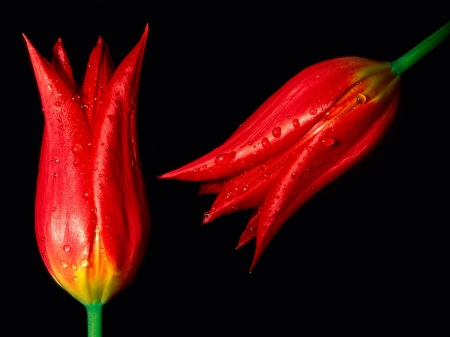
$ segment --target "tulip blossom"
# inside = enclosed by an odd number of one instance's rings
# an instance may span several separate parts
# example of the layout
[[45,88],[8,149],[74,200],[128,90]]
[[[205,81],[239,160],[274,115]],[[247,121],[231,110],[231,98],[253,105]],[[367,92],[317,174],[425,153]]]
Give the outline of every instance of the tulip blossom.
[[147,26],[142,38],[115,71],[106,43],[100,37],[91,54],[84,79],[80,87],[74,81],[70,64],[61,39],[57,41],[53,48],[51,64],[42,57],[25,37],[42,102],[45,122],[38,177],[35,213],[35,228],[39,251],[48,270],[57,283],[85,306],[101,306],[122,289],[132,280],[145,253],[150,231],[150,218],[137,144],[136,121],[137,93],[148,30]]
[[357,57],[343,57],[317,63],[303,70],[284,85],[256,110],[232,135],[225,143],[204,156],[174,171],[164,174],[160,178],[171,178],[189,181],[201,181],[200,194],[211,193],[218,194],[210,210],[204,213],[204,224],[222,215],[244,209],[255,209],[240,239],[238,247],[256,237],[256,250],[251,269],[270,241],[290,216],[323,187],[342,174],[370,153],[386,132],[393,119],[399,100],[400,74],[440,42],[448,35],[450,28],[448,23],[421,44],[420,53],[412,51],[392,63]]

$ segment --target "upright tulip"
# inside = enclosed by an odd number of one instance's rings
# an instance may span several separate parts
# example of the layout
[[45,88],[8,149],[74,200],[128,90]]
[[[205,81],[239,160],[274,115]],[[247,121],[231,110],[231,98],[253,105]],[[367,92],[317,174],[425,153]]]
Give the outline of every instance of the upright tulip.
[[256,236],[256,250],[251,269],[272,238],[293,213],[322,188],[366,156],[382,138],[393,119],[399,99],[399,84],[400,74],[449,35],[450,23],[447,24],[419,45],[420,52],[411,52],[392,63],[378,61],[357,57],[343,57],[321,62],[305,69],[285,84],[251,115],[225,143],[199,159],[160,177],[203,182],[199,193],[218,193],[217,197],[211,209],[205,213],[203,222],[207,223],[219,216],[238,210],[254,208],[248,224],[240,239],[238,248]]
[[136,108],[140,75],[148,31],[148,25],[140,41],[126,57],[115,71],[106,43],[100,37],[91,54],[84,79],[80,89],[73,78],[71,67],[60,38],[53,47],[52,64],[45,60],[25,38],[41,97],[45,119],[45,123],[38,178],[35,213],[35,229],[39,249],[47,269],[58,284],[84,305],[88,306],[104,304],[127,285],[133,278],[145,253],[150,231],[150,217],[138,151],[136,127]]

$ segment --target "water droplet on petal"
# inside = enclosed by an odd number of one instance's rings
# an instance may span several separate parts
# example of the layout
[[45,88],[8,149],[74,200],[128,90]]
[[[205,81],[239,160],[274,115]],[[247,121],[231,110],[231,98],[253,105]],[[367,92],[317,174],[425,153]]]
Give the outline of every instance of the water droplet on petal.
[[206,219],[210,217],[210,214],[208,210],[206,213],[205,211],[203,217],[204,215],[204,219]]
[[73,162],[73,164],[75,167],[79,165],[81,161],[79,159],[75,159]]
[[272,130],[272,134],[275,138],[279,138],[281,135],[281,127],[276,127]]
[[110,122],[114,122],[116,120],[116,116],[111,114],[110,114],[106,116],[108,117],[106,118],[108,118]]
[[313,147],[311,146],[307,146],[306,149],[310,152],[314,151],[313,150]]
[[316,115],[317,113],[317,109],[313,108],[314,109],[311,109],[309,113],[312,115]]
[[83,153],[84,149],[82,145],[78,144],[74,144],[72,147],[72,151],[75,155],[79,155]]
[[66,245],[63,247],[64,251],[69,252],[71,250],[71,246],[70,245]]
[[80,100],[80,95],[73,94],[71,97],[72,101],[77,102]]
[[300,175],[296,172],[292,172],[291,177],[293,180],[298,180],[300,179]]
[[298,119],[294,119],[292,122],[292,123],[294,127],[295,128],[299,128],[300,126],[299,120]]
[[56,165],[57,164],[61,161],[57,158],[55,160]]
[[77,268],[76,264],[72,263],[71,266],[73,270],[76,270]]
[[84,199],[88,199],[92,197],[92,192],[90,188],[87,188],[84,192],[82,196],[83,196]]
[[88,260],[86,259],[82,259],[80,262],[80,266],[84,268],[86,268],[88,265]]
[[335,139],[331,137],[324,137],[321,141],[323,145],[329,147],[335,144]]
[[78,282],[78,278],[79,277],[75,276],[73,278],[75,282]]
[[362,104],[366,102],[367,98],[366,96],[362,94],[358,94],[357,97],[357,102],[360,104]]
[[55,106],[60,107],[61,106],[61,102],[60,101],[56,101],[55,104]]
[[68,267],[68,263],[67,262],[63,260],[62,262],[61,260],[61,265],[63,268],[67,268]]
[[58,178],[59,176],[58,172],[57,174],[56,172],[54,175],[55,178]]
[[56,207],[52,207],[51,211],[54,212],[56,211]]
[[264,137],[263,139],[262,137],[261,143],[264,149],[265,148],[267,150],[271,149],[272,146],[271,145],[270,140],[269,142],[268,138]]
[[215,158],[215,164],[218,166],[222,166],[228,163],[236,157],[236,152],[234,151],[228,153],[224,153],[220,155]]

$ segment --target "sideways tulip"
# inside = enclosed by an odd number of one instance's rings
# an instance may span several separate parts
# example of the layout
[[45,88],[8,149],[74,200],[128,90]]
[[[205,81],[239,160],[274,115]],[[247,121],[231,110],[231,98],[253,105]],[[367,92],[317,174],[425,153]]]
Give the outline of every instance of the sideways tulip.
[[270,241],[290,216],[323,187],[342,174],[367,155],[382,138],[392,121],[399,101],[400,74],[443,40],[448,34],[450,27],[449,23],[422,43],[419,53],[409,53],[392,63],[357,57],[343,57],[321,62],[306,68],[288,82],[275,93],[246,120],[225,143],[203,157],[174,171],[165,174],[160,177],[201,182],[200,194],[217,192],[217,197],[210,210],[205,213],[203,223],[207,223],[222,215],[239,210],[253,208],[253,212],[247,226],[240,239],[238,248],[256,236],[256,250],[251,269]]
[[35,209],[35,228],[38,246],[47,269],[58,284],[84,305],[100,305],[108,301],[132,280],[145,253],[150,233],[150,217],[138,151],[136,125],[137,98],[141,69],[148,32],[148,25],[140,41],[126,57],[115,71],[106,43],[100,37],[90,56],[85,76],[80,89],[73,78],[71,67],[61,39],[53,46],[52,63],[45,60],[25,38],[41,97],[45,119],[44,133],[40,159]]

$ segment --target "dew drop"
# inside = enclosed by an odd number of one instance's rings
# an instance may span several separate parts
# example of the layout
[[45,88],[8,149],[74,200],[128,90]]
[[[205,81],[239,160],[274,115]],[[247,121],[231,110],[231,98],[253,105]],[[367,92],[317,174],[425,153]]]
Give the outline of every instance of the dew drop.
[[310,152],[314,151],[313,150],[313,147],[311,146],[307,146],[306,149]]
[[100,189],[103,189],[104,188],[104,184],[100,183],[99,186]]
[[108,118],[110,122],[114,122],[116,120],[116,116],[111,114],[110,114],[106,116],[108,117],[106,118]]
[[85,190],[82,196],[83,196],[84,199],[90,199],[92,197],[92,193],[91,189],[88,188],[86,189]]
[[71,97],[72,101],[77,102],[80,100],[80,95],[73,94]]
[[75,155],[79,155],[83,153],[84,149],[82,145],[78,144],[74,144],[72,147],[72,151]]
[[276,127],[272,130],[272,134],[275,138],[279,138],[281,135],[281,127]]
[[88,265],[88,260],[86,259],[82,259],[80,262],[80,266],[84,268],[86,268]]
[[325,146],[329,147],[335,144],[335,139],[331,137],[324,137],[321,141],[321,143]]
[[268,138],[264,137],[263,139],[262,137],[261,143],[264,149],[265,148],[266,150],[270,150],[272,146],[271,145],[270,140],[269,142]]
[[61,106],[61,102],[60,101],[56,101],[55,104],[55,106],[60,107]]
[[210,216],[210,214],[208,210],[206,213],[205,211],[203,217],[204,215],[204,219],[208,219]]
[[71,246],[70,245],[66,245],[63,247],[64,251],[69,252],[71,250]]
[[63,260],[62,262],[61,260],[61,265],[63,268],[67,268],[68,267],[68,263],[67,262]]
[[56,211],[56,207],[52,207],[51,211],[54,212]]
[[54,175],[55,178],[58,178],[59,176],[58,172],[57,174],[56,172]]
[[362,104],[366,102],[367,98],[366,96],[362,94],[358,94],[357,97],[357,102],[360,104]]
[[234,151],[228,153],[224,153],[220,155],[215,158],[215,164],[218,166],[222,166],[228,163],[236,157],[236,152]]
[[295,128],[299,128],[300,126],[299,120],[298,119],[294,119],[292,122],[292,123],[294,127]]
[[56,165],[57,164],[61,161],[57,158],[55,160]]
[[75,159],[73,162],[73,164],[75,167],[79,165],[81,161],[79,159]]
[[313,108],[314,109],[311,109],[309,113],[312,115],[316,115],[317,113],[317,109]]
[[75,282],[78,282],[78,278],[79,277],[75,276],[73,278]]
[[76,264],[72,263],[71,266],[73,270],[76,270],[77,268]]
[[300,179],[300,175],[296,172],[292,172],[291,177],[293,180],[298,180]]

